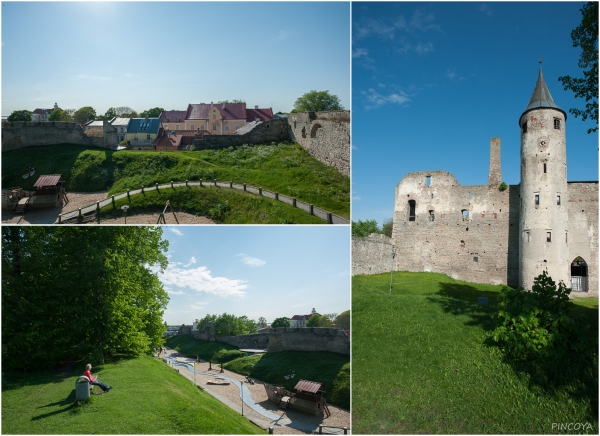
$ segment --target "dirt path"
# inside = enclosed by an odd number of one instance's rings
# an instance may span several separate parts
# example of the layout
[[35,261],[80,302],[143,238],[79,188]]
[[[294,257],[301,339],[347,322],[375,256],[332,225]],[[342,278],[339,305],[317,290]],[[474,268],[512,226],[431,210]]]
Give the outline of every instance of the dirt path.
[[[59,214],[75,211],[86,206],[92,205],[107,198],[107,191],[91,193],[79,193],[71,192],[67,194],[69,200],[69,204],[50,209],[30,210],[26,211],[24,215],[16,215],[10,211],[2,210],[2,224],[52,224],[57,221]],[[144,224],[147,225],[156,225],[161,211],[153,211],[155,212],[132,213],[127,215],[127,224],[136,225]],[[204,216],[198,216],[184,212],[176,212],[177,219],[180,224],[215,224],[215,222]],[[121,217],[102,220],[101,224],[125,224],[125,217]],[[172,213],[168,212],[165,216],[167,224],[177,225]]]

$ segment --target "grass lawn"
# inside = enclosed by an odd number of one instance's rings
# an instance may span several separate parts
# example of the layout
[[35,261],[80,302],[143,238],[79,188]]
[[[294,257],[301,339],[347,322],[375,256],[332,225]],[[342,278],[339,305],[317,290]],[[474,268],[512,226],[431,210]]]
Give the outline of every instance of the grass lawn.
[[[207,216],[217,223],[232,224],[325,224],[326,222],[315,216],[285,203],[248,193],[227,188],[205,186],[207,187],[179,187],[148,191],[115,201],[115,207],[109,205],[102,208],[100,219],[120,218],[124,215],[120,209],[122,205],[130,205],[129,214],[144,210],[153,210],[158,213],[163,212],[167,199],[176,211],[180,211]],[[171,209],[167,209],[167,219],[172,221]]]
[[29,147],[2,153],[2,187],[28,187],[22,177],[29,165],[36,167],[36,175],[47,174],[62,174],[67,184],[67,191],[88,192],[108,190],[111,195],[146,186],[168,183],[172,181],[226,180],[258,186],[297,198],[349,219],[350,207],[350,189],[349,178],[316,160],[297,144],[289,142],[283,142],[216,150],[172,152],[114,151],[68,144],[48,146]]
[[104,382],[115,387],[106,394],[92,395],[89,403],[78,406],[75,400],[75,378],[83,372],[84,363],[70,376],[62,378],[53,371],[29,373],[2,373],[2,434],[11,434],[266,434],[263,430],[253,424],[206,393],[193,386],[186,379],[157,359],[149,357],[125,359],[93,368],[93,373]]
[[[389,295],[390,274],[353,276],[352,316],[353,328],[353,400],[352,407],[353,433],[449,433],[472,434],[532,433],[549,434],[560,432],[553,424],[585,423],[592,424],[571,433],[598,433],[598,367],[591,367],[577,372],[561,368],[561,377],[550,378],[552,362],[545,369],[514,365],[504,359],[500,350],[489,341],[489,333],[494,327],[491,316],[496,310],[501,287],[457,281],[441,274],[393,272],[393,293]],[[597,337],[598,299],[575,299],[575,311],[595,322]],[[490,302],[487,306],[477,304],[477,296],[487,296]]]
[[[291,390],[300,379],[320,382],[327,393],[327,402],[350,410],[350,367],[349,356],[337,353],[321,352],[284,351],[234,359],[222,366],[227,369],[242,375],[247,375],[269,383],[283,386]],[[198,354],[203,360],[209,360],[214,353],[222,349],[238,349],[230,345],[223,343],[197,340],[187,336],[175,336],[167,340],[168,346],[186,354]],[[296,371],[295,379],[285,380],[284,376],[288,374],[291,368]]]

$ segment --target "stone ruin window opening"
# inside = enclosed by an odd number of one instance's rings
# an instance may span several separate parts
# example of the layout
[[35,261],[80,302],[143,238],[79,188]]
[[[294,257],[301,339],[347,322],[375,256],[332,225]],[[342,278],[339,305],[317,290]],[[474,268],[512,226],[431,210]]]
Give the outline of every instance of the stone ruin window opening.
[[431,184],[431,175],[427,175],[429,176],[426,176],[426,185],[428,188]]
[[554,129],[560,130],[560,121],[562,121],[558,118],[554,118]]
[[415,221],[416,215],[415,217],[416,201],[414,200],[410,200],[408,201],[409,205],[409,221]]
[[522,126],[522,134],[528,133],[527,132],[527,121],[525,121]]
[[584,292],[588,292],[588,266],[585,260],[579,256],[574,259],[571,265],[571,287],[573,291]]
[[547,172],[547,165],[545,162],[543,165],[543,171],[545,175]]
[[535,194],[535,205],[538,206],[539,206],[540,202],[539,194]]
[[546,242],[552,242],[551,239],[552,239],[551,236],[551,232],[546,232]]
[[460,246],[461,248],[465,248],[465,241],[463,240],[460,241]]
[[468,210],[464,209],[462,209],[461,212],[462,216],[462,220],[464,221],[468,220]]
[[531,236],[529,231],[525,231],[524,234],[525,237],[526,235],[526,242],[528,242],[528,244],[531,240]]
[[473,261],[477,263],[478,263],[478,256],[473,256]]
[[467,197],[468,199],[472,198],[471,194],[469,191]]
[[311,129],[311,138],[316,138],[317,132],[322,126],[319,124],[315,124]]
[[296,129],[297,123],[298,122],[294,121],[294,129]]
[[306,129],[307,128],[303,127],[301,132],[302,138],[306,138]]
[[568,232],[565,232],[565,243],[568,243]]
[[429,219],[432,223],[433,222],[435,218],[434,215],[434,210],[429,210]]
[[556,199],[556,203],[557,205],[561,205],[561,199],[560,195],[557,195]]

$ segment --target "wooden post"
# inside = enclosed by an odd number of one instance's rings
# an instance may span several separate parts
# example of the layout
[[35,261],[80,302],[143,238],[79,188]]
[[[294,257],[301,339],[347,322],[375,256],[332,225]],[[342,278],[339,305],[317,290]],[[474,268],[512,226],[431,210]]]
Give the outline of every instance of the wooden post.
[[127,196],[129,201],[130,201],[130,191],[128,188],[127,192]]
[[230,181],[230,188],[233,188],[233,183],[234,182]]
[[200,179],[200,187],[204,186],[203,185],[202,183],[202,179]]
[[269,427],[268,431],[269,433],[270,434],[275,434],[273,433],[274,429],[273,427]]
[[262,196],[262,187],[259,187],[259,195]]
[[321,434],[322,434],[322,427],[323,427],[320,423],[319,428],[319,429],[318,433]]
[[97,201],[96,204],[96,213],[99,214],[100,212],[100,201]]
[[144,192],[144,185],[142,185],[141,190],[143,194]]
[[188,185],[188,180],[186,179],[185,183],[186,181],[186,188]]
[[62,220],[62,214],[59,214],[58,219],[58,224],[61,224]]
[[158,191],[159,190],[158,187],[158,183],[155,183],[156,190]]
[[309,208],[311,216],[312,215],[314,215],[314,205],[312,204],[310,204]]
[[114,210],[116,208],[115,201],[115,197],[114,194],[111,198],[112,200],[112,204]]
[[297,207],[296,206],[297,201],[296,198],[293,198],[293,207]]
[[217,182],[216,179],[213,179],[214,186],[216,187],[217,186]]
[[346,427],[344,427],[344,435],[347,435],[348,433],[348,428]]
[[333,222],[332,213],[330,212],[327,213],[328,222],[329,224],[333,224]]
[[279,193],[277,192],[275,192],[275,200],[279,200]]
[[246,183],[244,183],[243,186],[243,190],[246,191]]
[[173,181],[171,181],[171,188],[175,187],[173,185]]
[[79,213],[79,218],[83,217],[82,216],[82,209],[80,208],[78,209]]

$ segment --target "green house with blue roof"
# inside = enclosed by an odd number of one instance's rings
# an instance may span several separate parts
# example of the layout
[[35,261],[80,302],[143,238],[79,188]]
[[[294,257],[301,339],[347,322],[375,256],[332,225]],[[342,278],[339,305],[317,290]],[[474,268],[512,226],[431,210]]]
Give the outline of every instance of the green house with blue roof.
[[127,132],[124,138],[128,141],[129,149],[136,150],[153,150],[152,142],[158,137],[161,122],[159,118],[152,118],[146,117],[144,118],[131,118],[127,126]]

